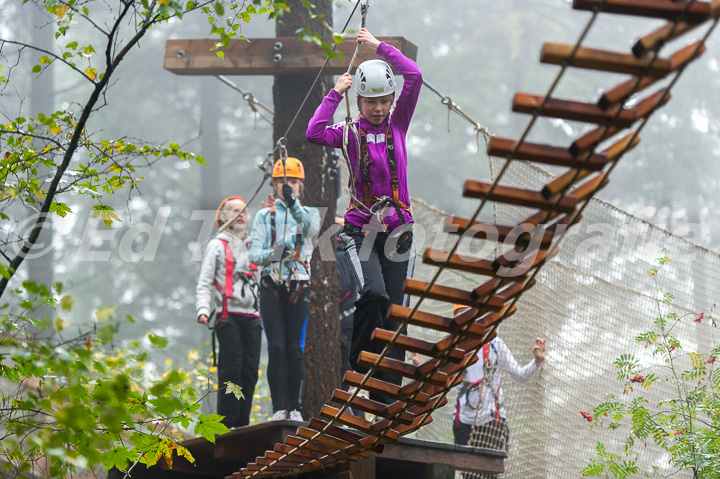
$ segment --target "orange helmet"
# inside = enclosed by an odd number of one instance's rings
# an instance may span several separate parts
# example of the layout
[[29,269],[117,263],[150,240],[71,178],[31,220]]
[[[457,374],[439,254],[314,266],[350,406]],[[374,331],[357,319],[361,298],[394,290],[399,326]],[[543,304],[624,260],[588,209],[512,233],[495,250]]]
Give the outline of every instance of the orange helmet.
[[469,309],[469,305],[459,304],[455,304],[454,308],[453,309],[453,315],[454,317],[462,313],[466,310]]
[[305,177],[304,167],[301,161],[293,157],[287,157],[285,161],[286,171],[283,168],[283,160],[279,158],[275,163],[272,174],[272,178],[281,178],[286,177],[298,178],[304,181]]
[[[220,227],[221,225],[220,214],[223,209],[225,205],[228,201],[237,200],[241,201],[245,204],[248,205],[247,204],[243,198],[236,196],[230,196],[232,197],[225,198],[220,204],[216,211],[215,220],[216,227]],[[222,223],[224,224],[224,220]]]

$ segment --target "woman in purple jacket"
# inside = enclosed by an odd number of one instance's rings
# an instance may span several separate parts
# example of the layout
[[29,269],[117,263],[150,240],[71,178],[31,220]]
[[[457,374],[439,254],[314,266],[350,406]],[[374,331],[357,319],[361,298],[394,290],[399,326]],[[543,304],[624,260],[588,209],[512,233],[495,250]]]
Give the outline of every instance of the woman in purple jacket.
[[[407,182],[406,134],[422,87],[422,75],[416,64],[395,48],[378,40],[363,27],[358,34],[358,41],[372,48],[383,60],[369,60],[358,66],[354,81],[349,73],[345,73],[323,100],[310,121],[306,134],[307,139],[314,144],[343,149],[350,171],[350,204],[345,214],[345,226],[340,234],[352,261],[362,293],[356,305],[350,358],[351,366],[362,373],[368,369],[358,363],[361,350],[379,352],[380,348],[371,342],[372,331],[377,327],[395,331],[399,324],[387,319],[390,304],[403,304],[403,288],[405,279],[411,276],[414,268],[415,245],[412,236],[412,220]],[[346,131],[346,122],[327,126],[346,92],[354,83],[360,117]],[[403,86],[392,113],[391,108],[395,99],[396,83],[390,65],[403,76]],[[400,384],[401,377],[377,372],[376,378]],[[392,349],[387,357],[404,362],[404,351]]]

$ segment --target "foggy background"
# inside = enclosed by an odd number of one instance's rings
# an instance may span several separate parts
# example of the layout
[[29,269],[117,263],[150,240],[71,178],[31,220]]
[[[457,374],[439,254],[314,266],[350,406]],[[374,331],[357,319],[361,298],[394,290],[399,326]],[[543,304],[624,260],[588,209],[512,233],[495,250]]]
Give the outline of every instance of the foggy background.
[[[79,325],[91,323],[96,308],[117,305],[116,317],[131,315],[138,322],[122,327],[120,337],[135,338],[150,328],[171,339],[167,357],[184,364],[191,349],[209,353],[209,332],[196,323],[194,301],[195,284],[200,266],[201,221],[196,211],[214,211],[221,198],[234,195],[250,198],[263,177],[257,165],[273,147],[271,126],[255,116],[240,94],[213,77],[177,76],[161,68],[165,41],[172,38],[209,38],[209,28],[202,14],[154,28],[122,64],[107,97],[108,105],[92,118],[88,130],[101,130],[97,138],[131,137],[162,144],[174,142],[205,157],[208,166],[166,159],[137,172],[146,179],[128,196],[126,189],[103,201],[114,206],[123,221],[110,229],[90,218],[91,203],[84,197],[64,197],[74,213],[63,219],[54,219],[53,251],[37,261],[52,261],[53,280],[65,283],[65,293],[77,297],[73,310],[62,317]],[[418,46],[418,63],[427,81],[458,104],[466,114],[498,136],[518,138],[530,116],[511,113],[510,105],[516,91],[544,95],[559,67],[538,64],[542,42],[574,43],[589,14],[571,10],[570,0],[507,0],[500,2],[457,0],[450,2],[385,0],[371,2],[366,26],[376,36],[403,36]],[[669,104],[654,116],[641,135],[642,143],[622,159],[600,197],[672,232],[688,224],[701,224],[704,232],[688,239],[715,250],[720,236],[717,190],[718,118],[719,49],[714,36],[702,58],[692,64],[676,86]],[[478,202],[461,198],[462,184],[468,179],[488,180],[491,173],[483,139],[470,124],[448,110],[437,95],[424,88],[408,135],[410,193],[438,209],[463,216],[471,214]],[[650,31],[653,22],[608,15],[601,17],[584,46],[627,51],[638,34]],[[597,100],[598,92],[624,80],[624,75],[609,83],[610,75],[577,71],[561,84],[554,97],[590,101]],[[0,29],[3,37],[31,40],[34,28],[45,23],[29,14],[33,6],[0,0]],[[62,67],[52,67],[44,75],[52,74],[51,111],[67,107],[86,86]],[[586,128],[573,122],[541,120],[528,140],[566,146]],[[0,109],[7,117],[36,115],[31,102],[18,103],[17,96],[30,97],[29,87],[15,79],[14,90],[0,96]],[[250,91],[258,100],[272,107],[272,77],[268,76],[229,77],[240,89]],[[241,27],[247,38],[274,37],[275,23],[258,17]],[[340,31],[355,2],[336,1],[335,30]],[[271,189],[267,185],[250,208],[251,216]],[[666,50],[672,52],[690,40],[682,38]],[[203,190],[203,176],[216,188]],[[343,197],[338,204],[340,211],[348,204]],[[20,277],[25,278],[29,264],[24,265]],[[358,29],[358,16],[349,26]],[[304,131],[307,125],[297,124],[293,127]]]

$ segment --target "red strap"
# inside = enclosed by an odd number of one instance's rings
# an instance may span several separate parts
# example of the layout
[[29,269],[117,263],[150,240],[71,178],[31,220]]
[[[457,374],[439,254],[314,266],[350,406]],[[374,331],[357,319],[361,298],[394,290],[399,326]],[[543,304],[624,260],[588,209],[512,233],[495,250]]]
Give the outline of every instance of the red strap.
[[228,304],[228,298],[233,297],[233,280],[234,256],[228,241],[223,239],[220,239],[224,246],[225,254],[225,278],[223,300],[223,308],[221,316],[222,319],[228,319],[229,315]]

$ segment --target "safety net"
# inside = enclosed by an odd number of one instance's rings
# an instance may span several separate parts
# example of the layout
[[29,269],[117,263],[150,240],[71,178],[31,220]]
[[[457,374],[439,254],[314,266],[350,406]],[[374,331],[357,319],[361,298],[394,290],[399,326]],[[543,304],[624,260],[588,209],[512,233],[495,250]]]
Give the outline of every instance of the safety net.
[[[537,283],[517,302],[518,312],[501,323],[497,334],[507,345],[521,366],[533,361],[532,348],[535,338],[547,338],[548,349],[545,363],[526,383],[518,383],[502,372],[502,408],[506,409],[509,429],[509,449],[504,477],[543,478],[576,477],[594,455],[597,441],[603,441],[610,451],[620,454],[625,435],[620,432],[592,426],[608,418],[597,418],[591,423],[580,412],[590,412],[611,393],[628,402],[642,393],[652,405],[677,394],[669,384],[655,383],[648,391],[640,385],[623,395],[624,383],[618,380],[614,360],[622,354],[632,353],[657,376],[666,376],[662,361],[633,340],[639,333],[650,330],[658,313],[656,282],[675,297],[664,312],[674,311],[683,318],[672,333],[683,343],[683,351],[678,356],[681,368],[688,367],[688,353],[699,352],[706,354],[718,345],[717,330],[711,326],[714,303],[720,288],[720,255],[630,214],[600,199],[593,199],[583,212],[583,221],[568,230],[557,255],[545,265],[536,278]],[[438,231],[447,214],[415,198],[413,211],[419,238],[425,246],[441,247],[453,241],[452,237],[443,238]],[[526,162],[513,161],[500,184],[538,190],[552,177],[550,173]],[[457,388],[448,398],[448,405],[433,414],[434,421],[416,433],[416,438],[453,443],[452,413],[456,405]],[[513,225],[532,214],[529,209],[487,204],[488,216],[482,219],[498,224]],[[652,445],[652,440],[635,448],[639,464],[658,467],[669,475],[668,457]],[[444,271],[438,283],[468,290],[483,282],[483,278],[454,271]],[[466,242],[460,252],[493,259],[500,251],[495,243],[474,240]],[[425,300],[422,310],[448,316],[452,314],[451,305]],[[437,269],[417,261],[414,278],[428,281]],[[442,336],[428,337],[428,331],[411,327],[409,334],[437,341]],[[671,261],[659,268],[655,262],[664,247]],[[502,449],[505,430],[496,427],[495,447]],[[471,445],[487,445],[477,428],[471,438]],[[497,172],[505,161],[492,157],[490,170]],[[705,316],[701,322],[694,321],[702,310]],[[651,268],[658,268],[657,275],[648,274]],[[464,477],[483,477],[475,473]]]

